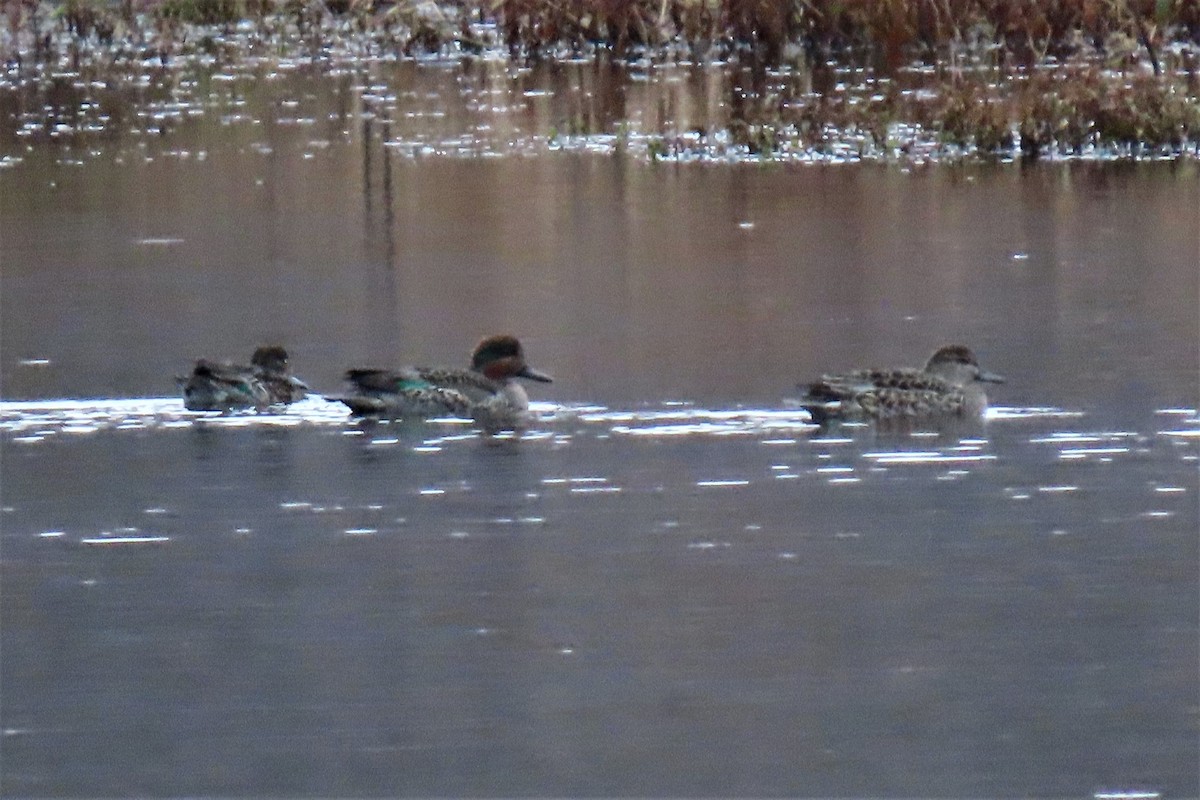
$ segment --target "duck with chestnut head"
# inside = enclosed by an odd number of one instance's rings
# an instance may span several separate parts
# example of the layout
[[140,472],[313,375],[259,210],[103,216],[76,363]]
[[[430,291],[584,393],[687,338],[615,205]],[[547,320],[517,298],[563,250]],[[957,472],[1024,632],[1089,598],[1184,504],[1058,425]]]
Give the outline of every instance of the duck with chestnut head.
[[333,398],[347,405],[355,415],[401,419],[425,419],[433,417],[470,417],[489,435],[503,431],[520,432],[529,426],[530,420],[528,395],[517,378],[548,383],[553,379],[527,365],[521,343],[511,335],[497,335],[483,339],[472,352],[470,368],[444,368],[406,367],[396,370],[355,368],[345,374],[350,389],[346,395]]

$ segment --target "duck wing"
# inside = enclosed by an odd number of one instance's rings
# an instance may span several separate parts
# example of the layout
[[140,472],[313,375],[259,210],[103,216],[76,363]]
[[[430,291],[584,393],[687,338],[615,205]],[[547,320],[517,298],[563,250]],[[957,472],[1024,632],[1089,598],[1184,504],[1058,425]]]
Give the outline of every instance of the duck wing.
[[933,414],[961,413],[966,403],[962,388],[922,370],[908,369],[879,370],[879,369],[855,371],[838,375],[827,375],[806,386],[800,403],[818,424],[834,418],[870,417],[875,418],[917,416]]
[[252,369],[244,366],[201,359],[197,361],[191,374],[186,380],[181,381],[186,407],[192,410],[222,410],[239,407],[264,407],[270,404],[271,399],[267,388]]
[[280,368],[256,364],[251,368],[255,378],[260,381],[270,395],[270,402],[274,404],[289,404],[303,399],[308,395],[310,388],[305,382],[292,375],[286,367]]
[[227,382],[236,382],[255,379],[256,371],[251,367],[225,362],[219,362],[201,359],[196,362],[191,377],[198,377]]
[[418,367],[413,369],[412,373],[431,386],[460,393],[474,403],[487,400],[501,392],[503,388],[501,384],[488,378],[481,373],[473,370],[429,368]]
[[867,415],[877,419],[900,417],[918,417],[962,414],[966,407],[966,397],[964,391],[958,387],[951,386],[944,390],[936,390],[917,388],[899,388],[881,387],[857,396],[855,401]]
[[309,388],[304,382],[290,375],[268,374],[260,374],[259,379],[269,393],[272,403],[289,404],[301,400],[307,396]]
[[350,369],[345,376],[350,385],[351,394],[327,398],[346,404],[354,414],[399,417],[470,416],[471,400],[461,391],[436,385],[424,378],[416,368],[407,368],[396,371],[376,369]]
[[355,368],[348,370],[345,374],[345,378],[353,391],[368,394],[384,394],[396,392],[414,382],[413,376],[405,372],[370,368]]
[[858,387],[862,389],[872,388],[911,391],[949,392],[957,388],[954,384],[938,376],[922,370],[912,369],[894,369],[886,370],[875,369],[855,371],[841,376],[823,376],[822,381]]

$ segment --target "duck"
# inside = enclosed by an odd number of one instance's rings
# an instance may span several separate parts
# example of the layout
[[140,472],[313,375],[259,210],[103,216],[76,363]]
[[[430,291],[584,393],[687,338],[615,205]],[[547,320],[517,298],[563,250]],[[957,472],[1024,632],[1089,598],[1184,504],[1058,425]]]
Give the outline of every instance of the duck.
[[508,431],[519,433],[527,429],[531,421],[528,396],[525,389],[516,378],[551,384],[553,378],[528,366],[522,345],[516,337],[506,334],[486,337],[472,350],[470,368],[403,367],[397,370],[354,368],[344,373],[350,391],[342,396],[329,398],[344,403],[355,416],[397,419],[426,419],[440,417],[472,418],[485,433],[492,434]]
[[266,410],[269,406],[290,404],[306,397],[310,388],[304,382],[290,374],[289,357],[285,348],[276,345],[258,347],[254,352],[249,366],[203,359],[197,360],[190,376],[177,378],[183,392],[185,409],[196,411],[227,411],[241,409]]
[[864,369],[836,375],[823,375],[820,380],[801,386],[804,392],[800,402],[818,425],[835,420],[873,420],[981,416],[987,408],[988,400],[981,383],[1004,383],[1004,377],[982,370],[972,349],[962,345],[947,345],[935,350],[923,368]]

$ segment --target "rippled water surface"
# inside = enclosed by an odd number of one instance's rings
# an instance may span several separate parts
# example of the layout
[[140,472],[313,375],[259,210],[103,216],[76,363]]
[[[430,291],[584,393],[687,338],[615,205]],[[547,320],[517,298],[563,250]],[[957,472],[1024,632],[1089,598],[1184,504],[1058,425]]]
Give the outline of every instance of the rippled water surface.
[[[400,146],[356,105],[372,82],[345,75],[304,82],[285,76],[245,91],[245,123],[185,113],[154,137],[123,128],[80,145],[35,141],[0,173],[0,376],[3,788],[4,795],[558,795],[1187,796],[1199,790],[1197,689],[1200,183],[1188,164],[920,169],[658,165],[572,153],[526,158],[428,157]],[[483,442],[463,421],[410,425],[358,422],[318,396],[278,414],[186,413],[173,382],[199,356],[246,359],[256,343],[285,343],[297,374],[329,393],[349,365],[460,364],[481,334],[512,330],[555,384],[533,386],[537,423],[522,441]],[[984,420],[937,426],[816,428],[794,402],[796,382],[834,368],[920,363],[936,345],[967,342],[987,368],[1006,375]]]

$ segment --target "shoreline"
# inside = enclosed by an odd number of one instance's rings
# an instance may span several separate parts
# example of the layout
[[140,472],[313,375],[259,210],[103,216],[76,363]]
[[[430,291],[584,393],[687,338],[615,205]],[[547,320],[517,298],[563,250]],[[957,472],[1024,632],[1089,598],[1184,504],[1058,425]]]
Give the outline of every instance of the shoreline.
[[[585,28],[548,27],[545,42],[520,44],[538,20],[527,12],[517,25],[501,13],[535,3],[500,3],[490,18],[472,4],[371,6],[351,0],[343,5],[282,4],[255,17],[240,16],[250,6],[226,0],[172,0],[140,6],[78,0],[54,6],[27,2],[11,5],[0,46],[5,61],[0,80],[0,110],[51,106],[55,118],[80,116],[81,105],[103,102],[83,91],[63,101],[63,84],[113,88],[210,79],[227,73],[247,77],[271,63],[324,72],[392,63],[489,71],[512,80],[544,68],[607,70],[613,81],[660,93],[659,105],[679,105],[677,83],[705,81],[718,99],[702,112],[664,113],[649,121],[626,114],[600,120],[564,112],[524,138],[520,150],[574,150],[629,154],[652,161],[883,163],[1068,160],[1200,160],[1200,44],[1183,24],[1148,31],[1136,17],[1098,44],[1077,27],[1066,40],[1025,47],[1038,57],[1024,64],[1012,45],[979,33],[944,43],[902,44],[900,60],[886,46],[851,44],[831,53],[832,35],[818,42],[811,33],[767,46],[759,34],[751,41],[676,37],[652,44],[633,42],[627,31],[611,41],[582,38]],[[19,135],[38,140],[36,120],[27,120],[20,131],[0,127],[0,152]],[[225,21],[213,21],[214,8],[230,14]],[[417,152],[398,141],[401,152]]]

